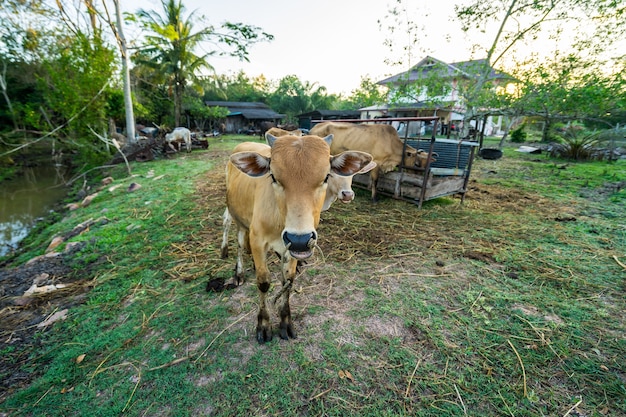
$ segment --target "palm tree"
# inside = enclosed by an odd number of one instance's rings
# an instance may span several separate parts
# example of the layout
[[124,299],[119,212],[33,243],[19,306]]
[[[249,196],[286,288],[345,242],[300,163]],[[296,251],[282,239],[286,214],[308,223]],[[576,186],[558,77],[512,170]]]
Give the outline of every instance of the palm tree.
[[[213,25],[203,24],[201,30],[194,32],[194,22],[203,20],[202,16],[196,20],[195,11],[185,18],[184,14],[185,8],[181,0],[162,0],[163,14],[150,10],[139,10],[136,15],[142,26],[150,33],[145,39],[145,44],[135,56],[136,62],[140,65],[147,65],[165,74],[169,89],[174,98],[175,118],[175,125],[180,127],[183,96],[186,88],[192,83],[197,83],[199,72],[205,69],[213,72],[213,67],[208,63],[208,58],[217,54],[235,56],[247,61],[247,48],[254,43],[263,40],[272,40],[273,36],[260,31],[260,28],[236,23],[224,23],[219,32]],[[201,43],[210,40],[215,44],[225,44],[224,49],[210,51],[203,55],[195,54]]]

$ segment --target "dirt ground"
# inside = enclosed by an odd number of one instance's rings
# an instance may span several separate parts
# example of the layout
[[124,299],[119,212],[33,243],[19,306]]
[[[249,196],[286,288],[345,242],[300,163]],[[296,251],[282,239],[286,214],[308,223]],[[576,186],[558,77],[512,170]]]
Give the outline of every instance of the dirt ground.
[[[34,258],[24,265],[19,267],[1,266],[0,273],[0,349],[2,356],[0,363],[0,373],[3,377],[0,386],[0,403],[7,389],[27,385],[31,376],[23,370],[23,365],[36,350],[40,340],[34,335],[63,316],[63,312],[72,307],[83,302],[86,294],[91,287],[91,275],[88,269],[78,274],[71,266],[73,253],[80,249],[80,244],[62,253],[55,253]],[[42,291],[30,294],[27,292],[34,284]],[[62,281],[60,288],[55,287]]]

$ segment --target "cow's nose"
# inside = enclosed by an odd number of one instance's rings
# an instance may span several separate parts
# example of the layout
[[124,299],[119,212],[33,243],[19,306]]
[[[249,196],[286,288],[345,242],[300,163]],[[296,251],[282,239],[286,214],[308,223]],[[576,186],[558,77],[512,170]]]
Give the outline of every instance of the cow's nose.
[[316,233],[314,232],[302,234],[296,234],[288,232],[283,232],[283,241],[290,251],[297,252],[306,252],[310,250],[314,243],[316,239]]
[[352,191],[342,191],[341,194],[341,200],[344,202],[349,202],[353,200],[354,198],[354,192]]

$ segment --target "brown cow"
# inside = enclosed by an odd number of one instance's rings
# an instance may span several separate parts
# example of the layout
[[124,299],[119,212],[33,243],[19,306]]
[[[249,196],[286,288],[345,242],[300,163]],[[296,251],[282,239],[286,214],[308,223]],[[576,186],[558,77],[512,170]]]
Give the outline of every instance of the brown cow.
[[[354,198],[354,193],[351,187],[353,175],[340,175],[332,171],[328,179],[328,183],[322,211],[328,210],[334,201],[339,200],[344,203],[350,203]],[[244,142],[239,144],[233,149],[233,153],[248,151],[256,152],[265,157],[271,157],[271,147],[265,144],[254,142]],[[228,258],[228,235],[232,220],[227,207],[223,214],[223,238],[221,248],[221,259]],[[247,241],[247,237],[240,229],[238,232],[238,242],[240,247],[245,248],[249,253],[249,245]],[[243,260],[238,256],[236,267],[236,277],[242,277],[243,275]],[[377,165],[371,161],[371,155],[369,159],[370,162],[357,172],[359,174],[368,172]],[[229,282],[225,288],[229,289],[237,286],[240,281],[238,278],[236,282]]]
[[272,278],[267,265],[267,255],[270,250],[280,254],[282,262],[282,288],[276,298],[282,300],[278,308],[280,316],[280,337],[284,339],[296,337],[291,318],[289,302],[290,289],[296,274],[297,261],[311,256],[317,241],[317,227],[327,187],[327,179],[332,172],[342,175],[353,175],[370,162],[370,156],[361,152],[349,151],[336,156],[330,156],[331,135],[323,139],[316,136],[295,137],[285,136],[278,138],[268,135],[266,138],[271,147],[271,159],[257,152],[246,151],[232,154],[227,165],[227,208],[241,233],[247,236],[254,263],[260,298],[256,337],[259,343],[271,341],[273,334],[266,300]]
[[370,171],[370,184],[372,201],[376,201],[377,197],[376,187],[379,176],[394,169],[403,161],[404,166],[414,167],[417,160],[417,150],[407,145],[405,154],[403,156],[403,143],[394,127],[387,124],[358,124],[335,122],[323,122],[314,126],[309,133],[313,135],[323,136],[332,134],[334,138],[331,147],[331,153],[335,154],[348,150],[357,150],[369,153],[373,156],[376,167]]

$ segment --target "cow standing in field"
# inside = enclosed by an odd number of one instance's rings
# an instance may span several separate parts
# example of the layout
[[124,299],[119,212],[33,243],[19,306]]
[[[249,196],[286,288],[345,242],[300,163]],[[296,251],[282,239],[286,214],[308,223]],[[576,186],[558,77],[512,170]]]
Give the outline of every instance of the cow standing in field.
[[191,139],[191,133],[189,129],[182,127],[176,127],[172,132],[165,135],[165,140],[167,144],[172,150],[177,151],[177,149],[172,144],[176,143],[179,151],[182,143],[186,145],[187,152],[191,152],[191,148],[192,144]]
[[[282,267],[282,288],[277,296],[282,301],[278,308],[280,319],[280,337],[284,339],[296,337],[292,322],[289,303],[290,289],[296,274],[297,260],[311,257],[318,238],[316,230],[324,200],[329,174],[334,173],[341,175],[353,175],[370,162],[370,156],[360,152],[346,152],[337,156],[330,156],[330,144],[332,135],[323,139],[316,136],[295,137],[291,136],[275,137],[268,135],[267,140],[271,148],[271,158],[253,151],[237,152],[230,156],[226,174],[227,190],[226,197],[228,210],[240,231],[239,235],[247,234],[249,247],[253,258],[260,298],[256,337],[259,343],[270,341],[273,336],[266,300],[272,278],[267,265],[267,255],[270,250],[280,254]],[[240,241],[240,251],[245,243]]]
[[[354,193],[351,187],[353,175],[340,175],[331,171],[325,196],[322,211],[328,210],[334,201],[338,200],[344,203],[350,203],[354,198]],[[244,142],[233,148],[233,153],[248,151],[256,152],[265,157],[271,158],[271,148],[269,145],[255,142]],[[228,257],[228,236],[232,219],[227,207],[223,214],[223,238],[221,248],[221,258],[224,259]],[[244,274],[242,254],[239,250],[235,272],[235,279],[226,285],[226,289],[231,289],[242,283]],[[244,249],[249,252],[248,238],[244,231],[238,230],[238,234],[237,238],[239,247]],[[368,163],[356,173],[358,174],[367,173],[376,166],[370,155]]]
[[387,124],[357,124],[337,122],[323,122],[314,126],[309,133],[313,135],[323,136],[332,134],[334,138],[331,147],[331,153],[335,154],[348,150],[358,150],[371,154],[376,165],[370,172],[370,184],[372,201],[377,201],[377,183],[380,175],[393,170],[401,163],[405,166],[412,167],[425,156],[417,150],[407,145],[403,155],[403,143],[394,127]]

